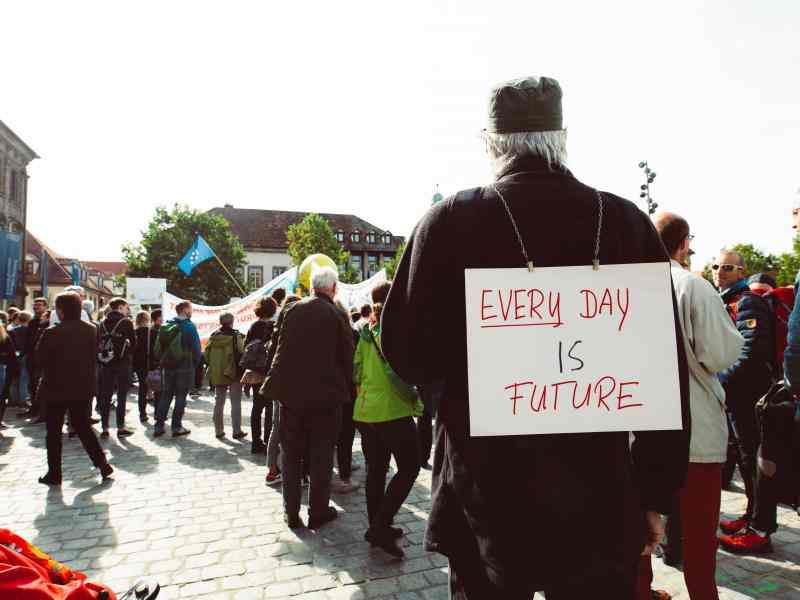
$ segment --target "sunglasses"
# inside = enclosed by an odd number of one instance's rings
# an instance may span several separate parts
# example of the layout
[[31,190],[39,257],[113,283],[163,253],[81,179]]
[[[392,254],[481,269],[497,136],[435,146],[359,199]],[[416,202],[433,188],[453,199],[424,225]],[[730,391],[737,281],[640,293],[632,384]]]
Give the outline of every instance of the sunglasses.
[[738,265],[728,264],[712,264],[711,268],[715,271],[720,270],[720,269],[724,272],[732,272],[736,270],[740,270],[744,268]]

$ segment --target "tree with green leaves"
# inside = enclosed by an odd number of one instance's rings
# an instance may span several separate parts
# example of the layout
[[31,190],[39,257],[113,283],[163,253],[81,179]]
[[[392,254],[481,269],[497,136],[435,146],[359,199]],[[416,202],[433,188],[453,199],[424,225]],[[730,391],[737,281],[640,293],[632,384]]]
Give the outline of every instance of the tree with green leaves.
[[228,221],[220,215],[195,210],[183,205],[175,204],[171,211],[164,207],[158,207],[146,230],[142,232],[142,239],[137,244],[129,243],[122,246],[122,252],[128,267],[127,275],[131,277],[167,278],[168,289],[171,293],[199,304],[219,305],[227,303],[231,297],[241,296],[241,291],[216,260],[212,259],[199,264],[187,278],[178,268],[177,264],[190,248],[198,234],[202,236],[231,273],[235,274],[245,266],[245,251],[240,241],[231,231]]
[[406,242],[404,241],[399,247],[394,257],[385,261],[384,262],[384,267],[386,270],[387,277],[389,280],[393,280],[401,259],[406,247]]
[[294,265],[299,267],[305,258],[314,254],[323,254],[329,257],[339,266],[340,280],[346,283],[352,283],[360,280],[360,274],[350,265],[350,254],[345,250],[337,239],[328,221],[318,214],[310,213],[301,222],[289,226],[287,231],[288,253]]

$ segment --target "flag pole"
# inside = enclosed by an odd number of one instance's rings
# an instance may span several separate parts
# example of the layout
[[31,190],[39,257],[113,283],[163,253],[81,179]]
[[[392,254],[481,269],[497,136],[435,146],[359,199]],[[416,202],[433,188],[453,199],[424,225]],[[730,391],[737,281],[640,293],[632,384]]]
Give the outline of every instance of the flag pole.
[[239,282],[231,273],[228,269],[216,254],[212,247],[211,249],[213,254],[215,258],[223,269],[234,282],[241,292],[243,297],[247,297],[247,291],[246,293]]

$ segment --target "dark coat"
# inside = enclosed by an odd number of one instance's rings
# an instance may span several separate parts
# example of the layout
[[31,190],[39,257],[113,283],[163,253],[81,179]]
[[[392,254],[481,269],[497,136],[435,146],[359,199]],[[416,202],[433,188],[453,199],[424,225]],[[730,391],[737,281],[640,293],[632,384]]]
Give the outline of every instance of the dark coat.
[[148,327],[143,326],[135,329],[136,342],[133,354],[133,368],[137,371],[148,371],[156,367],[151,359],[152,355],[152,349],[155,343],[155,333]]
[[766,393],[772,383],[775,346],[773,315],[766,301],[749,290],[746,280],[742,280],[721,295],[722,299],[738,330],[744,339],[745,343],[739,358],[730,368],[718,374],[726,392],[726,400],[729,405],[738,401],[753,402]]
[[[681,390],[684,430],[636,433],[632,446],[628,432],[473,438],[469,436],[464,268],[524,267],[519,243],[501,201],[491,188],[459,194],[433,206],[418,224],[408,242],[382,314],[383,353],[399,376],[410,383],[424,384],[444,379],[444,390],[439,404],[433,498],[426,539],[428,549],[453,557],[469,551],[479,553],[491,579],[538,589],[564,578],[634,568],[643,544],[643,508],[668,513],[673,495],[682,486],[688,464],[689,443],[688,374],[680,326],[675,328],[679,378],[673,384]],[[595,190],[579,182],[568,170],[550,170],[542,160],[529,159],[515,163],[497,183],[513,212],[531,259],[541,267],[591,264],[595,246],[598,206]],[[629,201],[604,192],[605,206],[600,252],[601,264],[666,262],[668,258],[659,237],[648,217]]]
[[115,357],[108,364],[108,366],[119,364],[126,362],[131,363],[132,357],[136,351],[136,335],[133,323],[130,319],[118,311],[111,311],[101,322],[101,324],[97,327],[100,338],[106,333],[111,333],[118,324],[116,331],[116,335],[121,336],[128,341],[128,346],[124,355],[120,357],[116,352],[121,351],[121,345],[119,349],[115,343]]
[[[275,321],[264,321],[260,319],[253,323],[246,336],[244,344],[245,349],[251,342],[258,340],[263,340],[267,349],[267,356],[268,362],[270,357],[270,348],[275,329]],[[271,363],[267,362],[265,369],[255,369],[253,370],[265,376]],[[274,353],[271,355],[274,357]]]
[[61,322],[58,326],[45,331],[36,349],[37,363],[42,370],[42,379],[38,393],[44,403],[57,404],[73,404],[88,403],[96,392],[97,348],[98,339],[96,326],[79,320],[68,320]]
[[43,334],[49,326],[49,320],[34,316],[28,324],[29,332],[26,341],[26,345],[23,353],[25,357],[29,371],[33,371],[37,368],[35,352],[39,342]]
[[352,333],[346,315],[326,296],[317,296],[297,302],[283,310],[279,319],[280,323],[277,333],[277,344],[272,364],[261,391],[266,397],[278,400],[290,410],[298,412],[325,412],[350,401],[352,382],[354,347]]

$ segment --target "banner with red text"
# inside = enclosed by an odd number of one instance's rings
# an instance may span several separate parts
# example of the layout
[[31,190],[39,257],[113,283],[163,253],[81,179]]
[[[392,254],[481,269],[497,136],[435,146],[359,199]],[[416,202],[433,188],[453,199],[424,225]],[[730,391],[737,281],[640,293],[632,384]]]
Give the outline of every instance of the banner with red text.
[[625,265],[603,265],[596,271],[590,266],[538,268],[531,272],[526,269],[469,269],[465,271],[470,429],[472,436],[514,435],[678,429],[682,426],[675,325],[669,262]]

